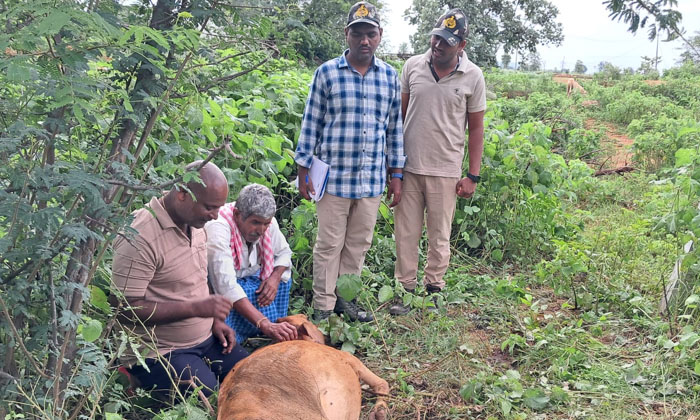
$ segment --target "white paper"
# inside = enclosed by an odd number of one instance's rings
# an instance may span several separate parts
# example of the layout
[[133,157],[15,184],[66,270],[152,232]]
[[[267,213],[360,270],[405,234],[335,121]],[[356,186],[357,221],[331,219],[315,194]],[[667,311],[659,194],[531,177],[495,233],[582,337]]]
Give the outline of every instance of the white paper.
[[[329,165],[314,156],[312,162],[311,166],[309,169],[307,182],[311,181],[315,193],[311,195],[312,199],[317,202],[323,197],[325,191],[329,170]],[[298,189],[298,177],[294,182]]]

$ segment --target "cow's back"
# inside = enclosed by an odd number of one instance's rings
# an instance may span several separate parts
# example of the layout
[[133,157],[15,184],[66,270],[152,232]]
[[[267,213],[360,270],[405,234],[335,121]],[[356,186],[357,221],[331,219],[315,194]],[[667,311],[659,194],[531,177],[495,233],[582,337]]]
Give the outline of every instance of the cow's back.
[[296,340],[273,344],[257,351],[237,364],[233,371],[226,377],[219,391],[218,420],[255,420],[259,419],[274,420],[358,420],[361,407],[361,394],[359,378],[341,352],[333,348],[307,341]]

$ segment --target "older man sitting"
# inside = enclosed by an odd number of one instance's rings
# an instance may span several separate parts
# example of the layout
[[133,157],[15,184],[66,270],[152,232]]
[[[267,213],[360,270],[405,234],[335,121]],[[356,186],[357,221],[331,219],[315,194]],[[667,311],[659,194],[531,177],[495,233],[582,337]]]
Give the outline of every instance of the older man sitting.
[[296,328],[287,322],[276,323],[277,319],[287,315],[291,282],[291,250],[274,217],[276,206],[273,195],[267,187],[252,183],[241,190],[236,202],[228,203],[221,207],[218,219],[206,224],[209,278],[215,293],[225,296],[233,301],[233,308],[226,320],[226,324],[235,329],[237,342],[241,343],[250,337],[261,333],[277,341],[296,339]]

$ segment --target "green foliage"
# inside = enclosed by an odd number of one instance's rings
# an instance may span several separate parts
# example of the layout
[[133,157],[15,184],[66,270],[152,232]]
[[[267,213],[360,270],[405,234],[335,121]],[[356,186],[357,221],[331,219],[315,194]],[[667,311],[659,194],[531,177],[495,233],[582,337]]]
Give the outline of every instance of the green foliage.
[[291,1],[284,1],[286,9],[277,21],[275,39],[289,45],[289,54],[299,54],[311,63],[313,60],[323,62],[341,54],[346,45],[344,31],[347,20],[347,13],[355,1],[339,0],[312,0],[307,2]]
[[688,38],[684,47],[684,50],[681,54],[680,60],[682,64],[687,65],[693,66],[693,65],[697,68],[700,63],[700,31],[696,31],[694,36]]
[[338,277],[337,282],[336,289],[339,296],[348,301],[353,300],[357,296],[360,291],[362,287],[362,282],[359,276],[352,274],[344,274]]
[[502,46],[508,54],[514,51],[535,53],[537,45],[559,45],[563,39],[561,24],[555,21],[558,11],[552,3],[542,0],[515,1],[511,0],[485,1],[462,1],[446,3],[438,0],[414,0],[406,14],[410,23],[417,26],[417,32],[410,37],[415,51],[425,51],[429,44],[429,34],[440,14],[448,8],[461,8],[469,19],[469,34],[466,50],[471,61],[483,67],[495,66],[497,62],[497,52]]
[[636,139],[634,145],[635,159],[645,167],[652,169],[656,169],[676,163],[676,166],[683,166],[690,162],[685,161],[680,164],[676,158],[678,150],[689,147],[695,147],[700,141],[700,124],[690,118],[670,118],[664,115],[657,117],[647,115],[640,119],[632,120],[628,126],[628,134]]
[[574,67],[573,72],[576,73],[582,74],[586,73],[587,69],[587,68],[583,63],[581,60],[577,60]]
[[516,258],[523,261],[536,261],[550,250],[551,240],[558,237],[564,238],[576,233],[577,227],[568,221],[561,210],[561,199],[575,199],[577,190],[586,188],[591,170],[579,161],[566,162],[562,157],[552,152],[551,128],[537,123],[526,123],[509,135],[507,123],[501,120],[498,108],[488,111],[482,172],[483,180],[475,196],[467,203],[462,200],[458,202],[455,220],[457,226],[453,233],[453,239],[459,249],[479,249],[487,255],[493,254],[495,259],[500,260],[503,256]]
[[653,40],[665,32],[667,41],[677,38],[681,32],[680,25],[682,15],[672,7],[677,6],[677,0],[606,0],[603,3],[610,12],[610,16],[613,20],[622,21],[629,26],[629,32],[636,33],[638,29],[644,29],[648,24],[648,36],[649,40]]
[[607,62],[600,62],[598,66],[598,71],[594,75],[594,80],[601,82],[608,82],[613,81],[620,80],[622,76],[622,70],[611,63]]
[[[106,417],[208,418],[196,397],[152,413],[129,398],[114,371],[120,355],[141,345],[114,325],[115,310],[110,304],[110,241],[130,222],[129,213],[169,186],[194,176],[182,173],[182,164],[209,156],[226,172],[233,200],[241,186],[254,181],[270,186],[277,197],[279,222],[295,254],[292,310],[309,313],[316,219],[314,204],[300,200],[291,182],[296,174],[292,157],[311,73],[294,62],[272,56],[269,40],[283,53],[298,49],[307,58],[337,54],[347,4],[328,9],[316,4],[258,11],[221,8],[195,2],[184,9],[159,1],[156,5],[105,3],[84,4],[10,1],[0,12],[5,26],[0,45],[0,157],[0,333],[2,413],[8,418]],[[475,404],[455,404],[430,418],[476,418],[475,405],[508,418],[528,418],[556,410],[581,410],[581,416],[628,414],[627,401],[668,400],[695,408],[700,370],[698,314],[700,259],[696,246],[679,264],[688,291],[675,301],[667,322],[655,316],[662,278],[673,264],[683,244],[700,236],[698,211],[700,87],[698,67],[689,64],[665,73],[664,84],[652,87],[611,68],[597,79],[613,86],[585,85],[601,106],[595,117],[627,125],[627,133],[635,138],[635,162],[660,176],[635,175],[613,180],[592,179],[589,166],[575,159],[598,149],[599,135],[583,128],[584,114],[548,76],[488,70],[489,88],[502,98],[488,103],[483,176],[474,199],[458,201],[452,240],[455,251],[445,290],[438,295],[439,313],[425,310],[435,305],[422,289],[408,294],[394,278],[393,213],[383,202],[371,246],[362,276],[342,276],[338,293],[373,310],[397,298],[419,310],[400,320],[378,311],[372,324],[349,323],[334,315],[320,325],[335,346],[363,357],[405,398],[413,416],[432,381],[419,382],[420,375],[438,373],[436,389]],[[468,4],[475,37],[490,33],[507,21],[494,22]],[[560,36],[554,24],[549,32],[518,34],[521,49],[543,36],[554,39]],[[554,17],[547,3],[525,4],[529,12]],[[432,27],[438,5],[421,4],[419,9],[434,14],[422,22]],[[522,92],[527,98],[505,99],[512,92]],[[495,50],[481,48],[485,63]]]
[[[258,42],[270,33],[269,20],[263,16],[243,19],[237,10],[222,10],[203,3],[172,4],[163,0],[151,6],[97,2],[90,7],[68,2],[29,1],[7,3],[0,12],[5,26],[0,45],[5,54],[0,59],[0,154],[4,163],[0,168],[0,301],[4,321],[0,326],[4,358],[0,370],[15,378],[0,389],[5,406],[39,418],[68,418],[99,412],[104,394],[116,402],[118,392],[109,379],[121,353],[138,344],[112,328],[114,313],[108,305],[110,242],[129,221],[129,212],[180,179],[187,181],[191,175],[182,173],[183,164],[210,154],[225,170],[233,190],[252,180],[263,181],[279,193],[289,188],[293,143],[300,122],[309,76],[306,72],[285,73],[291,62],[270,60],[272,53]],[[224,150],[223,139],[230,139],[230,149],[241,157],[210,152]],[[237,45],[236,49],[219,49],[219,45]],[[206,37],[200,37],[205,26],[211,25]],[[111,404],[117,411],[125,404]]]
[[549,406],[551,398],[541,388],[525,388],[521,382],[521,374],[515,370],[508,370],[502,375],[486,374],[482,371],[475,379],[471,380],[460,389],[460,394],[465,401],[479,403],[492,403],[504,417],[508,418],[513,415],[513,409],[526,408],[537,411]]

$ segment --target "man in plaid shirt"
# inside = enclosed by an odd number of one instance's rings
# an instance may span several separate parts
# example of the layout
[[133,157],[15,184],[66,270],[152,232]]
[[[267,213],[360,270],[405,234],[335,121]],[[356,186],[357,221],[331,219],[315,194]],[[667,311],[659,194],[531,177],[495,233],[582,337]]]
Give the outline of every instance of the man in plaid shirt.
[[401,196],[402,171],[405,161],[403,146],[400,87],[396,70],[373,55],[383,36],[379,16],[374,5],[361,1],[351,7],[345,32],[348,48],[344,54],[321,65],[315,72],[305,110],[295,158],[298,165],[300,194],[308,200],[315,192],[312,184],[306,178],[314,156],[330,165],[325,193],[317,205],[319,225],[314,251],[313,286],[314,320],[326,319],[333,310],[337,313],[345,313],[353,320],[372,321],[372,315],[355,304],[336,296],[335,289],[338,276],[345,274],[360,274],[366,252],[371,244],[376,217],[389,171],[389,185],[387,195],[392,207],[399,203]]

